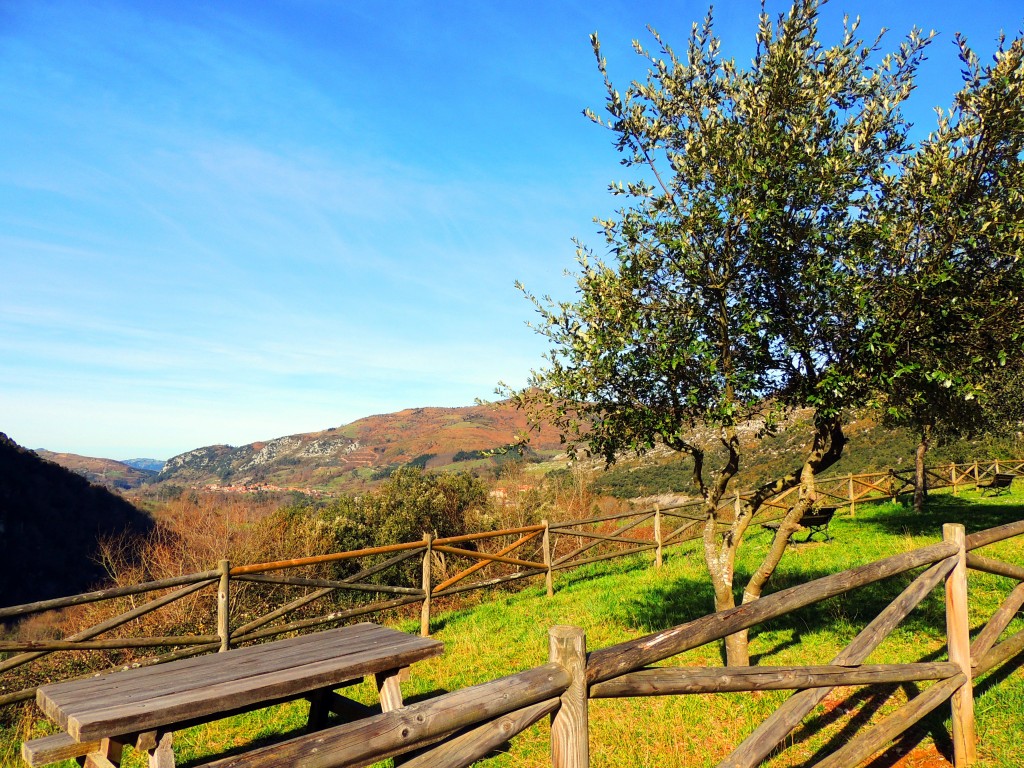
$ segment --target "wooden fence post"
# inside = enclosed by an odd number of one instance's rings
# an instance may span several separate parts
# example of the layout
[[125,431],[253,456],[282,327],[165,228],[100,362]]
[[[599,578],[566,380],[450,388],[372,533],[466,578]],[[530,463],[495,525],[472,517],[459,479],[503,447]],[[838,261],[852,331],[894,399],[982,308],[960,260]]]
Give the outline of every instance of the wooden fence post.
[[422,563],[422,588],[424,595],[421,611],[421,636],[426,637],[430,636],[431,596],[432,586],[431,577],[432,534],[426,533],[423,537],[425,546]]
[[977,485],[980,481],[979,470],[979,465],[976,459],[973,465],[973,470],[975,485],[975,490],[977,490]]
[[552,768],[589,768],[588,693],[586,679],[586,638],[583,628],[569,626],[554,626],[549,631],[549,661],[558,663],[572,675],[572,683],[562,696],[560,706],[551,717],[551,746]]
[[229,615],[230,595],[230,560],[224,559],[219,562],[218,569],[220,576],[217,599],[218,603],[218,632],[221,642],[219,652],[230,650],[230,619]]
[[943,539],[959,546],[958,562],[945,580],[948,655],[950,662],[959,665],[967,681],[951,696],[952,722],[952,738],[954,749],[954,765],[958,768],[964,768],[976,762],[976,738],[973,699],[972,671],[970,653],[967,582],[966,538],[964,526],[960,524],[943,524]]
[[848,479],[848,492],[850,503],[850,516],[855,518],[855,486],[852,472],[851,472]]
[[656,544],[656,555],[655,562],[656,568],[660,569],[663,564],[663,555],[662,520],[660,506],[655,504],[654,533]]
[[549,521],[545,518],[542,522],[544,528],[542,540],[543,550],[543,562],[546,568],[545,582],[546,586],[546,592],[548,597],[553,597],[553,584],[552,561],[553,559],[551,549],[550,530]]
[[951,463],[950,467],[951,479],[951,484],[954,496],[958,495],[957,487],[956,468],[956,463]]

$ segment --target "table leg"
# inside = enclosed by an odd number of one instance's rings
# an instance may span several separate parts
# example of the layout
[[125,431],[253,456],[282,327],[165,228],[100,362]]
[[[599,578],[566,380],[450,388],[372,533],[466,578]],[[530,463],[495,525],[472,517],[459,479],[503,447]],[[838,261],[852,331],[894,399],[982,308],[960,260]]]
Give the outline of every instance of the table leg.
[[330,710],[330,703],[329,698],[332,692],[329,690],[319,690],[313,692],[307,697],[310,703],[310,708],[306,727],[310,730],[319,730],[326,727]]
[[99,750],[88,754],[78,762],[86,768],[119,768],[121,759],[123,746],[119,741],[108,738],[101,739]]
[[386,712],[401,708],[403,704],[402,694],[399,683],[405,668],[399,668],[375,674],[376,684],[379,692],[382,712]]
[[149,768],[175,768],[175,761],[172,747],[173,737],[172,732],[169,731],[165,732],[158,732],[157,737],[157,743],[154,749],[149,750]]

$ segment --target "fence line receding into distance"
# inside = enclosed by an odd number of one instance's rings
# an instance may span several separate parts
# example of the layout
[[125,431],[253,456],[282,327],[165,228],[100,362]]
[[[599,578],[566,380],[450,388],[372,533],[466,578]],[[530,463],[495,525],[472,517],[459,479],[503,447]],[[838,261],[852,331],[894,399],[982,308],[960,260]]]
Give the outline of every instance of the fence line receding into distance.
[[[234,565],[224,560],[213,570],[0,609],[0,623],[48,611],[110,601],[128,608],[64,639],[0,640],[0,675],[55,653],[71,651],[97,654],[144,649],[168,649],[158,655],[127,661],[134,666],[150,665],[420,603],[422,634],[429,632],[434,599],[542,576],[551,595],[556,572],[618,557],[653,551],[655,565],[661,565],[663,549],[701,537],[700,500],[664,507],[443,538],[426,535],[418,541],[269,563]],[[894,498],[913,489],[913,470],[818,478],[816,486],[820,499],[848,506],[852,515],[859,503]],[[101,637],[122,627],[127,634],[148,614],[190,601],[190,616],[211,616],[206,634]],[[928,468],[929,486],[953,488],[954,493],[1004,472],[1024,474],[1024,460],[1003,460]],[[796,495],[789,491],[764,504],[756,522],[766,522],[783,515]],[[13,691],[0,687],[0,706],[32,699],[36,688],[28,686]],[[257,603],[262,612],[252,616],[252,602],[237,597],[251,590],[266,590],[270,593]],[[1017,571],[978,560],[975,566],[1018,579]],[[723,500],[723,506],[734,506],[741,495]],[[73,667],[79,674],[90,669],[86,662]]]

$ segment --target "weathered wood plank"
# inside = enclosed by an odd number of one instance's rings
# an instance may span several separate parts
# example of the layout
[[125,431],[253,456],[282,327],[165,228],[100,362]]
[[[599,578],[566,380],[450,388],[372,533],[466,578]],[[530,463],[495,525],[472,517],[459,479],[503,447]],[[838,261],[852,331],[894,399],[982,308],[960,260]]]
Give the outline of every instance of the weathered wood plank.
[[1004,562],[989,558],[973,553],[968,553],[967,558],[967,564],[968,568],[995,575],[1003,576],[1020,581],[1024,581],[1024,567],[1009,563]]
[[973,674],[975,678],[1008,661],[1024,651],[1024,630],[1021,630],[1005,640],[997,644],[983,656],[973,668]]
[[859,735],[823,760],[817,763],[813,768],[850,768],[858,765],[949,699],[953,692],[965,682],[965,675],[960,674],[945,681],[937,683],[873,727]]
[[750,603],[697,619],[670,629],[592,652],[587,667],[588,680],[591,684],[610,679],[726,636],[797,609],[918,567],[936,562],[956,553],[956,545],[943,542],[894,556],[773,593]]
[[970,534],[966,538],[966,549],[969,551],[1000,541],[1024,534],[1024,520],[1022,520]]
[[964,677],[963,683],[953,693],[951,698],[952,722],[951,732],[954,749],[954,763],[958,768],[972,764],[976,759],[976,734],[969,629],[967,573],[966,533],[963,524],[946,524],[942,526],[944,540],[959,547],[956,565],[947,577],[945,584],[945,596],[948,660],[960,666]]
[[400,686],[401,668],[375,673],[375,679],[382,711],[387,712],[399,709],[403,706],[403,699]]
[[329,766],[361,766],[387,755],[400,754],[440,736],[550,699],[562,693],[571,681],[570,675],[559,664],[547,664],[541,667],[450,693],[356,722],[345,724],[210,763],[206,768],[267,768],[287,765],[296,768],[325,768]]
[[417,595],[370,603],[357,608],[342,610],[307,619],[293,621],[286,624],[269,627],[252,631],[242,635],[236,631],[233,636],[233,640],[238,643],[261,639],[338,622],[383,611],[394,608],[419,602],[422,598]]
[[1007,597],[972,643],[970,649],[970,654],[973,666],[977,667],[980,659],[988,653],[1020,608],[1024,603],[1024,583],[1017,586]]
[[[122,625],[201,589],[214,582],[207,580],[196,583],[154,599],[125,613],[115,616],[64,639],[68,641],[78,641],[90,639],[98,635]],[[21,654],[0,663],[0,673],[29,662],[46,655],[46,651]]]
[[552,698],[511,713],[507,714],[447,741],[443,744],[402,763],[403,768],[461,768],[483,758],[506,742],[558,708],[560,702],[560,698]]
[[66,733],[58,733],[49,736],[28,740],[22,743],[21,752],[23,760],[30,766],[42,766],[51,763],[83,756],[91,752],[98,751],[100,747],[100,740],[78,742]]
[[[447,588],[464,579],[470,575],[486,567],[490,563],[486,561],[480,561],[472,565],[437,585],[433,587],[434,592],[438,592]],[[500,556],[505,556],[539,536],[546,535],[545,529],[541,526],[541,530],[528,533],[520,538],[516,541],[504,547],[496,553]]]
[[19,615],[63,608],[82,604],[138,594],[183,585],[206,584],[219,578],[219,571],[214,570],[122,587],[116,587],[70,596],[0,608],[0,620]]
[[670,667],[641,670],[592,686],[590,690],[590,698],[607,698],[794,689],[864,685],[946,679],[960,672],[959,666],[945,661],[911,664],[841,666],[719,667]]
[[550,748],[553,768],[589,768],[589,756],[588,700],[586,678],[586,637],[583,629],[572,626],[554,626],[549,631],[549,660],[564,668],[571,677],[571,682],[561,696],[559,707],[552,716]]
[[355,591],[374,593],[405,594],[418,594],[419,590],[415,588],[336,580],[287,576],[272,576],[259,574],[236,577],[236,581],[325,588],[332,590]]
[[[851,643],[831,663],[845,666],[862,663],[884,640],[899,623],[945,578],[955,565],[955,561],[951,558],[935,564],[915,579],[902,593],[859,633]],[[791,697],[748,736],[731,755],[719,764],[718,768],[753,768],[768,756],[802,720],[806,715],[826,697],[830,689],[819,688],[800,691]]]
[[435,545],[432,547],[436,551],[477,560],[483,560],[497,562],[514,565],[524,568],[532,568],[543,569],[545,564],[515,558],[471,550],[467,550],[448,546]]
[[97,678],[48,685],[39,689],[37,700],[43,712],[77,739],[144,731],[266,701],[290,698],[342,681],[404,666],[441,653],[442,643],[367,624],[361,624],[259,646],[249,647],[161,666],[124,671]]
[[115,672],[105,675],[43,686],[46,700],[58,700],[76,707],[108,691],[115,691],[123,702],[187,690],[189,685],[215,685],[220,682],[235,680],[248,674],[286,669],[298,660],[314,660],[326,653],[352,652],[355,644],[374,637],[372,624],[360,624],[334,631],[297,637],[274,644],[258,645],[236,650],[228,655],[192,659],[174,664]]
[[[118,764],[110,760],[108,756],[101,752],[92,752],[85,756],[84,768],[119,768]],[[169,768],[173,768],[172,764]]]
[[158,733],[156,746],[149,751],[149,757],[148,764],[149,768],[175,768],[175,760],[173,750],[173,733],[170,731],[163,731]]

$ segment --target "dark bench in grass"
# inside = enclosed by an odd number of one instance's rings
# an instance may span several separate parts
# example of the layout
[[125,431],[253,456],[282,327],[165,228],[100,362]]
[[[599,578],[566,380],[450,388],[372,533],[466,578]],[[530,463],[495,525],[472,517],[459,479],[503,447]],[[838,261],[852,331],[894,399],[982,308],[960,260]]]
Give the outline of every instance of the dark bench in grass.
[[1012,482],[1015,478],[1014,474],[998,473],[988,480],[978,483],[977,488],[982,491],[982,496],[987,492],[991,491],[993,495],[998,495],[1002,493],[1009,493]]
[[[828,531],[829,525],[837,511],[837,507],[818,507],[806,511],[800,519],[798,530],[805,530],[809,533],[802,543],[810,541],[815,534],[823,534],[826,542],[832,539]],[[762,524],[764,528],[777,531],[781,525],[781,519]],[[789,541],[793,541],[791,532]]]

